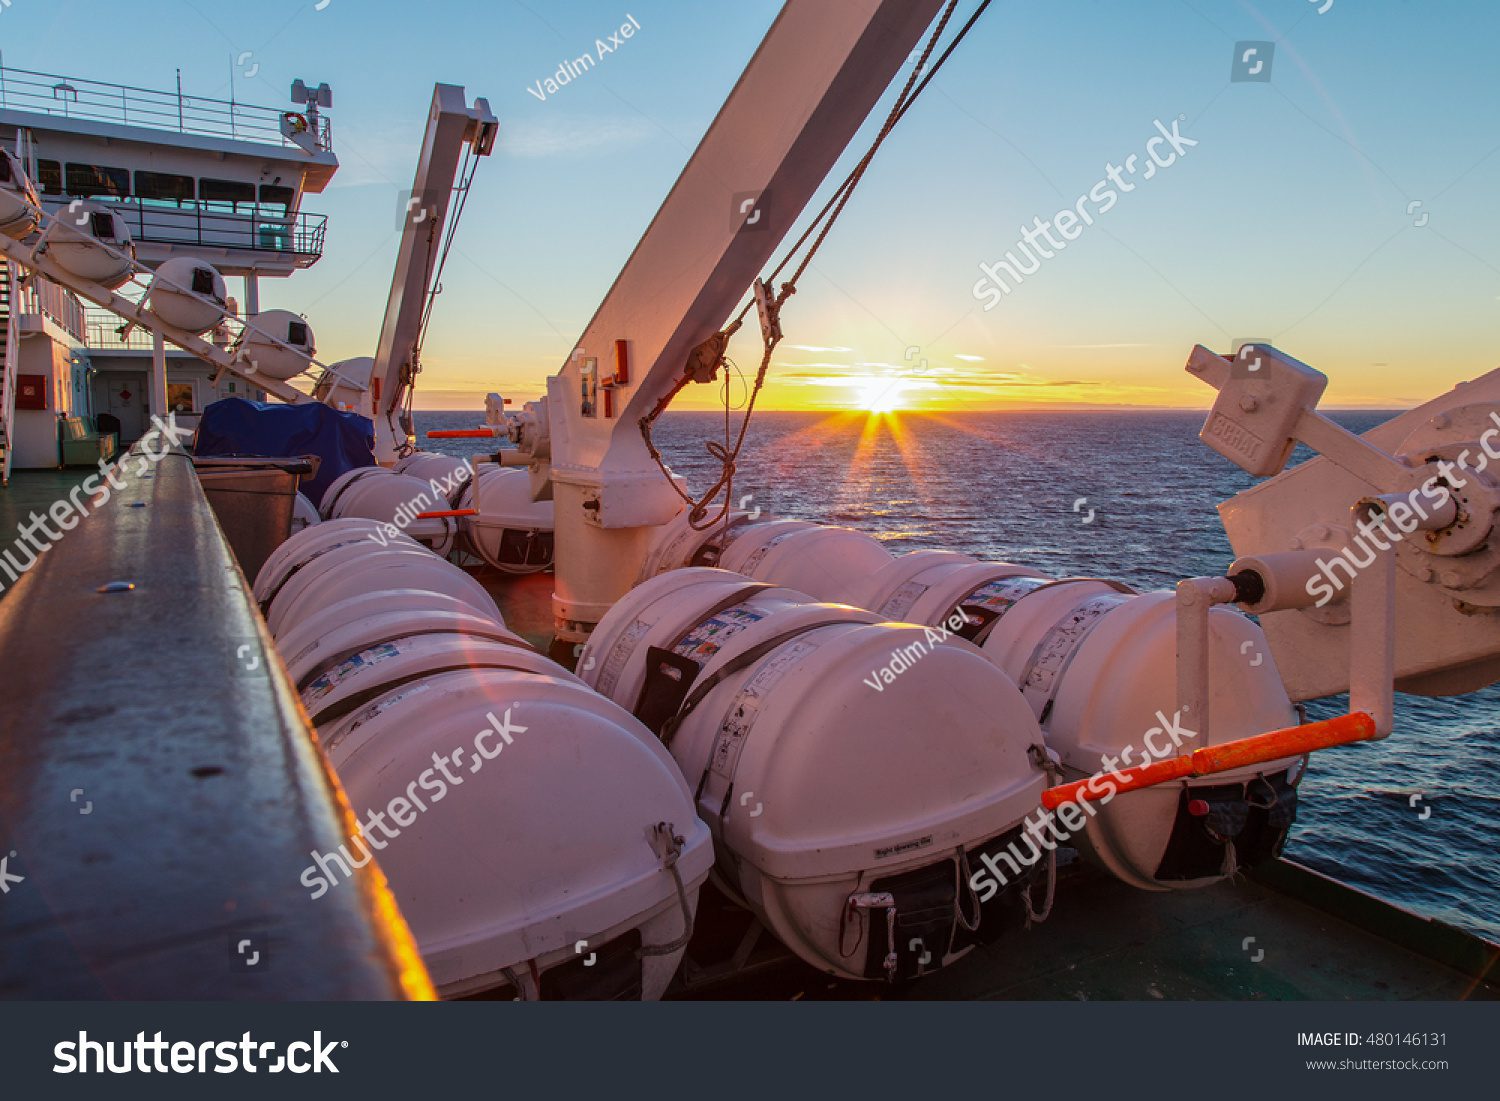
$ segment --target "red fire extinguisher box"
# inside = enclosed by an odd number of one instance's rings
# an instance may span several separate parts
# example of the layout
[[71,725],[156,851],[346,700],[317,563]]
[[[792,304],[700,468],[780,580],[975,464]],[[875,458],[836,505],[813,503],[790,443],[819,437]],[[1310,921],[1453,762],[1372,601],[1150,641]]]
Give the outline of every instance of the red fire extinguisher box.
[[32,374],[20,374],[16,376],[15,408],[21,410],[45,410],[49,408],[47,379],[46,375]]

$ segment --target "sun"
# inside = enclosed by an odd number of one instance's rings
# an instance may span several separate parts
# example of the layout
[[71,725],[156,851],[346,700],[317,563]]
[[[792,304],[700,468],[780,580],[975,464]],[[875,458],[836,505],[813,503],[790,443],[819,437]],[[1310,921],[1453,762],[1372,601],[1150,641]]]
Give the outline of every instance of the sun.
[[905,386],[901,379],[895,378],[876,378],[860,386],[858,392],[858,404],[870,414],[879,415],[895,413],[902,408],[902,397]]

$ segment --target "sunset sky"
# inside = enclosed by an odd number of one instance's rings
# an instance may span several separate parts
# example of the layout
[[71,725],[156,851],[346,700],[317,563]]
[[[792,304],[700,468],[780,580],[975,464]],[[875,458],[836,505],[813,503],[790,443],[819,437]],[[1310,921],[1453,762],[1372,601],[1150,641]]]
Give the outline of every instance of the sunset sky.
[[[1500,87],[1492,55],[1500,32],[1500,3],[1391,0],[1328,0],[998,0],[889,141],[782,317],[786,333],[763,401],[768,408],[987,409],[1055,405],[1205,406],[1211,395],[1181,371],[1190,347],[1266,338],[1332,377],[1324,405],[1397,407],[1416,403],[1494,366],[1500,325]],[[373,353],[431,85],[441,79],[488,98],[503,127],[497,154],[481,168],[427,343],[419,407],[478,409],[488,389],[529,400],[564,359],[779,8],[774,0],[722,2],[482,0],[274,0],[233,6],[212,0],[159,0],[148,19],[94,0],[14,0],[0,15],[5,66],[170,89],[178,66],[190,93],[237,99],[279,106],[293,77],[332,84],[335,149],[344,164],[331,189],[306,205],[331,216],[326,257],[309,272],[263,288],[263,303],[308,314],[324,361]],[[973,293],[980,266],[1017,249],[1024,227],[1085,202],[1092,188],[1173,121],[1195,146],[1105,209],[987,311]],[[615,52],[543,101],[526,89],[619,28],[630,16],[641,28]],[[1243,41],[1274,42],[1266,80],[1230,80]],[[758,340],[737,340],[731,355],[747,374],[758,363]],[[712,386],[685,393],[683,407],[714,405]],[[959,22],[978,0],[961,0]]]

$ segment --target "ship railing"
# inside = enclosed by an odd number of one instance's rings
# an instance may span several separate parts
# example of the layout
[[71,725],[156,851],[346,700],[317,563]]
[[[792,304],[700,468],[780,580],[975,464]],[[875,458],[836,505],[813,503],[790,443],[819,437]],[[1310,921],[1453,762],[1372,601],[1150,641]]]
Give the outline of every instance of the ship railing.
[[154,346],[154,335],[149,331],[130,324],[112,312],[99,307],[90,306],[85,309],[87,346],[92,350],[111,351],[129,350],[136,351],[151,351]]
[[[137,243],[211,247],[236,250],[284,253],[294,257],[304,267],[321,257],[326,237],[327,214],[288,211],[282,204],[237,203],[191,200],[166,205],[156,201],[98,196],[96,201],[107,201],[123,217]],[[51,214],[65,209],[72,200],[67,197],[48,197],[43,201]]]
[[[264,143],[293,148],[298,146],[282,131],[282,110],[207,97],[184,95],[180,90],[169,92],[0,66],[0,108],[69,118]],[[313,130],[318,151],[328,151],[332,149],[331,124],[326,116],[301,116]]]
[[14,309],[19,315],[39,315],[50,319],[76,340],[84,342],[87,331],[83,301],[70,291],[48,280],[33,278],[27,279],[16,295]]

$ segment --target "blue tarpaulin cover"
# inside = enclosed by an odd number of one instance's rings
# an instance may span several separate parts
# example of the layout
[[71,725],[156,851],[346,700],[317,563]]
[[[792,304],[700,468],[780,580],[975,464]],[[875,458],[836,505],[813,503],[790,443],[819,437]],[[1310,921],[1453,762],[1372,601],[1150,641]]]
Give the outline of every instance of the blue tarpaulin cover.
[[358,414],[339,411],[318,402],[289,405],[265,403],[234,397],[217,401],[204,408],[193,444],[196,456],[282,458],[316,455],[322,460],[316,478],[301,481],[301,490],[318,506],[327,487],[347,470],[375,465],[373,421]]

